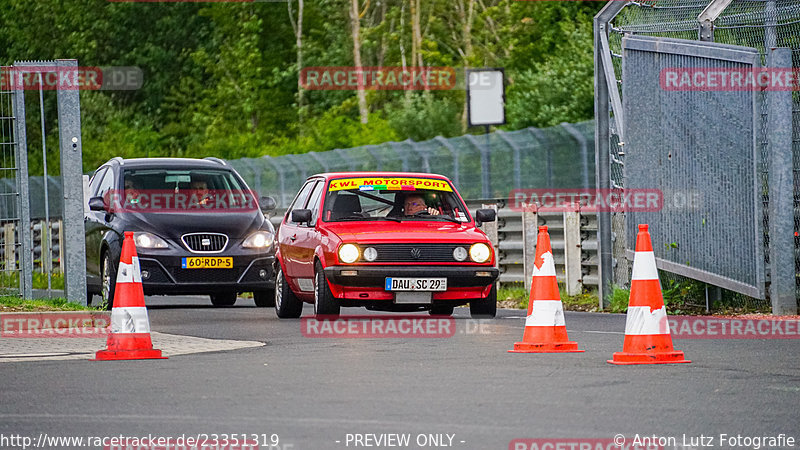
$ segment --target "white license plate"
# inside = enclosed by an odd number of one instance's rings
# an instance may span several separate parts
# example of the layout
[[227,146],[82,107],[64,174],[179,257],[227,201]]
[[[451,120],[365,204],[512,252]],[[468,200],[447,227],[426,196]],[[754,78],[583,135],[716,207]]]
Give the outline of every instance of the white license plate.
[[447,278],[403,278],[387,277],[385,280],[385,291],[447,291]]

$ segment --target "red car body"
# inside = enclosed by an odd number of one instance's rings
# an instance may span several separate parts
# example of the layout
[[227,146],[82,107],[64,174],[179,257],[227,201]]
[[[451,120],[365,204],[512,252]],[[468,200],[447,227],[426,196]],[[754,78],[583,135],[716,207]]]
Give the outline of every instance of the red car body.
[[[340,306],[364,306],[370,309],[396,311],[430,310],[433,314],[450,314],[454,306],[470,303],[473,316],[494,316],[496,308],[495,281],[498,275],[493,247],[467,210],[463,200],[446,177],[432,174],[381,172],[327,173],[309,177],[287,211],[278,232],[276,306],[279,317],[298,317],[303,302],[314,304],[316,314],[338,314]],[[416,215],[405,215],[402,201],[410,211],[420,199],[430,206]],[[476,217],[485,221],[495,220],[494,210],[478,210]]]

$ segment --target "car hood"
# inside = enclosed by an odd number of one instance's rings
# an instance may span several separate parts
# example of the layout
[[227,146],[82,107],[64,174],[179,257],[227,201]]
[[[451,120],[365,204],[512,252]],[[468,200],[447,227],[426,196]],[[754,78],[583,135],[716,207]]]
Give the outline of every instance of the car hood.
[[209,232],[226,234],[232,239],[244,238],[253,231],[267,227],[266,220],[260,211],[245,214],[241,212],[205,214],[201,213],[194,214],[188,213],[175,214],[169,213],[144,213],[132,212],[120,213],[125,223],[126,231],[148,231],[165,238],[179,239],[183,234],[197,232]]
[[489,242],[487,236],[471,223],[458,224],[444,221],[424,221],[406,220],[399,223],[390,221],[349,222],[325,223],[326,228],[337,235],[344,241],[349,241],[363,243],[410,242],[424,243],[428,242],[435,243]]

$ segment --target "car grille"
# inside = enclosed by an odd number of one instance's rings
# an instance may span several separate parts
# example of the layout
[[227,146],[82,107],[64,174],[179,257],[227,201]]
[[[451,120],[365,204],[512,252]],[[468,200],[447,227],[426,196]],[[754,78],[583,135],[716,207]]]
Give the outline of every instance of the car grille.
[[186,247],[191,251],[197,253],[217,253],[224,250],[228,242],[228,238],[226,235],[218,233],[191,233],[183,235],[181,239]]
[[177,283],[219,283],[236,282],[239,278],[241,274],[241,268],[225,269],[191,269],[173,268],[172,273]]
[[384,244],[362,245],[362,248],[371,247],[376,248],[378,256],[375,262],[457,262],[453,256],[453,252],[456,247],[463,247],[468,250],[469,244],[452,244],[426,243],[424,244]]

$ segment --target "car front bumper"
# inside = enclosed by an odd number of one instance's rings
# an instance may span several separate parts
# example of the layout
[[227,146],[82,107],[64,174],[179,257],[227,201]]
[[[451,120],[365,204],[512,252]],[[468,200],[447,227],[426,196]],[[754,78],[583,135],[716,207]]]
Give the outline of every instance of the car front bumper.
[[489,266],[434,266],[356,265],[354,266],[333,266],[324,269],[325,274],[331,285],[331,293],[338,298],[365,302],[377,300],[395,301],[395,291],[385,291],[385,278],[390,277],[406,277],[410,278],[427,277],[447,278],[447,290],[432,292],[432,301],[443,301],[447,300],[460,301],[486,297],[499,274],[499,269]]
[[244,292],[273,289],[275,284],[274,271],[274,256],[261,257],[245,256],[233,256],[233,269],[182,269],[182,256],[161,256],[155,257],[141,255],[139,259],[142,272],[142,282],[145,295],[178,295],[209,294],[234,291],[239,292]]

